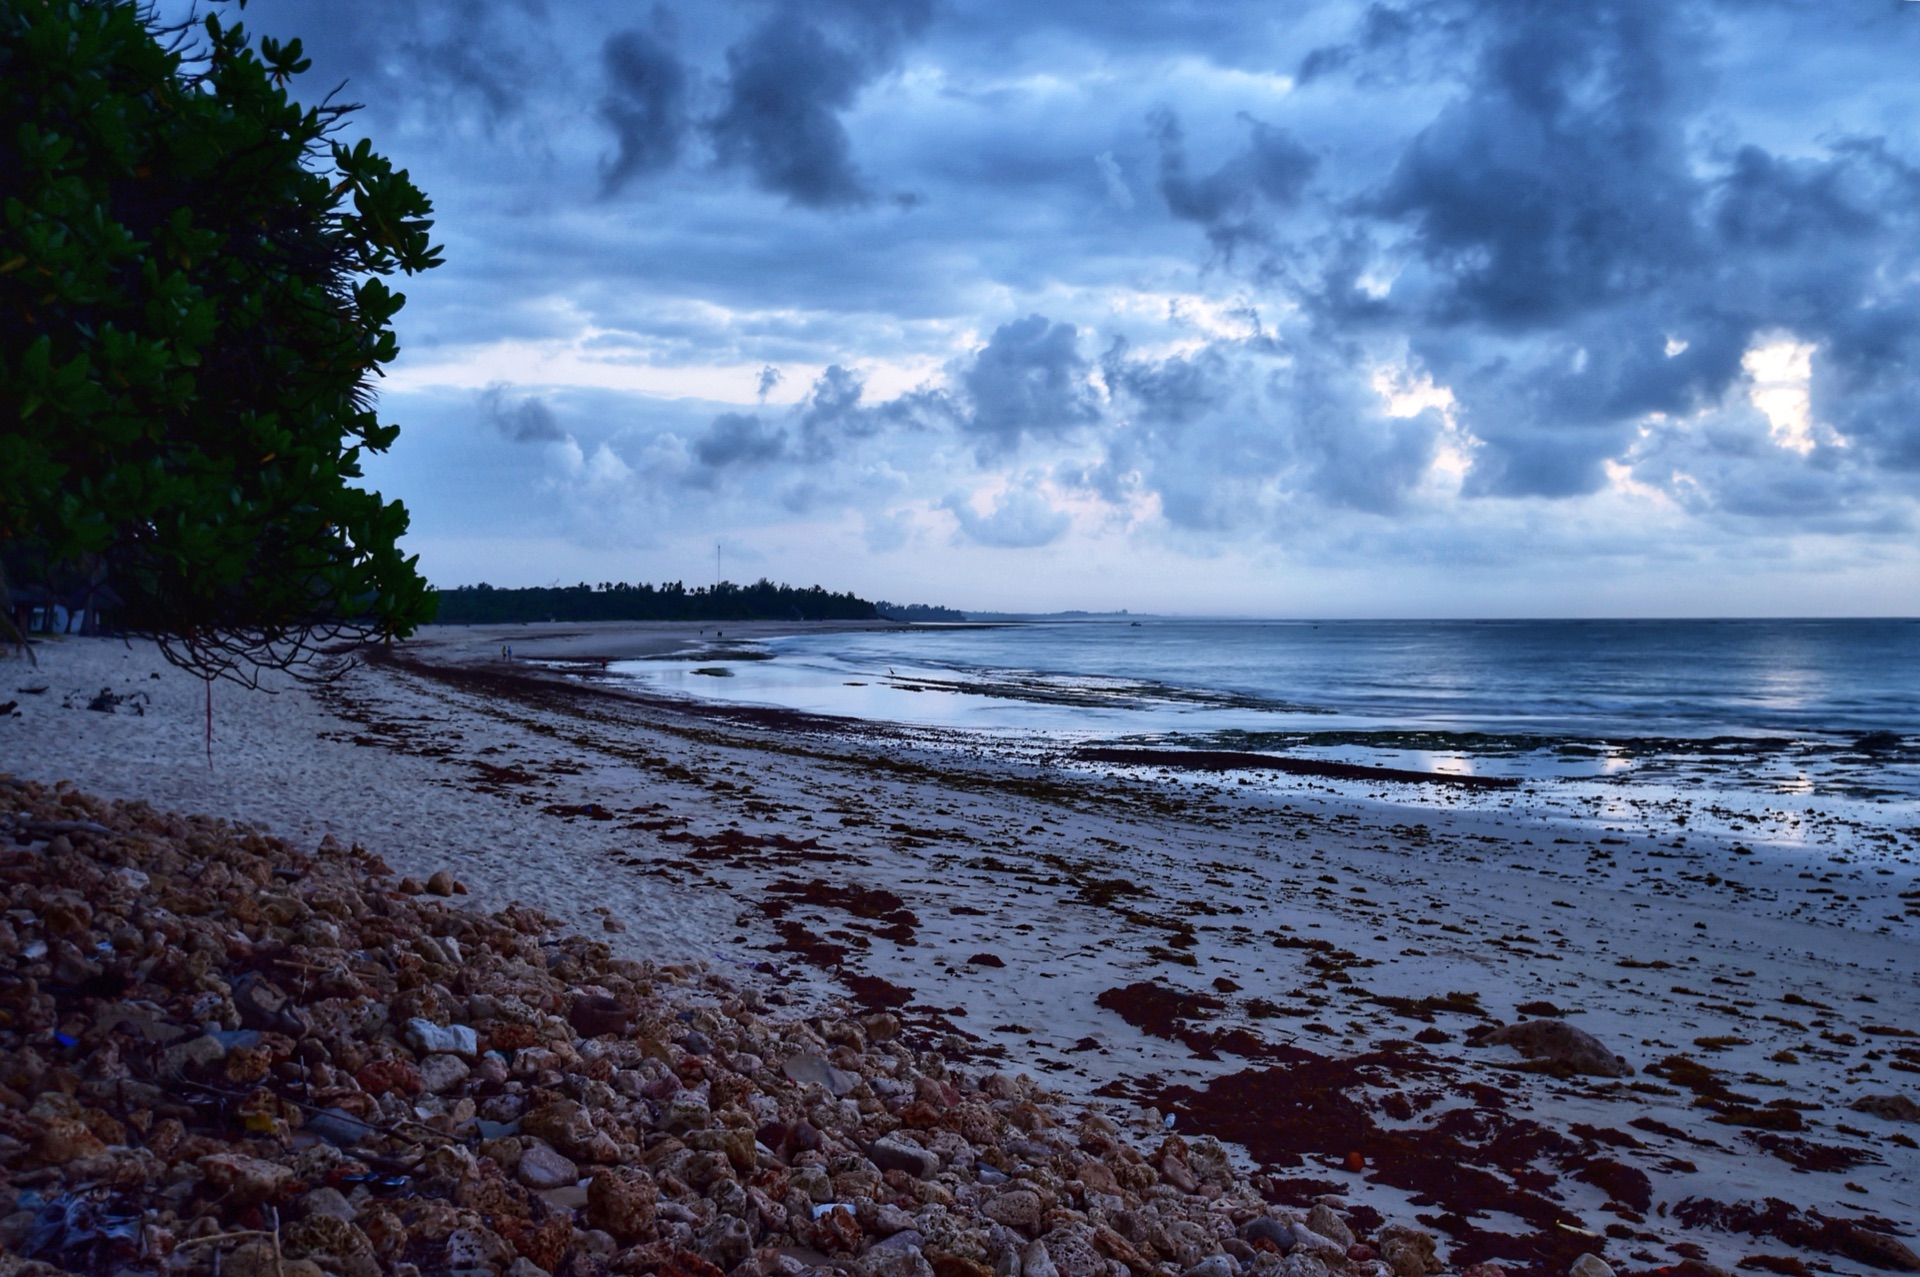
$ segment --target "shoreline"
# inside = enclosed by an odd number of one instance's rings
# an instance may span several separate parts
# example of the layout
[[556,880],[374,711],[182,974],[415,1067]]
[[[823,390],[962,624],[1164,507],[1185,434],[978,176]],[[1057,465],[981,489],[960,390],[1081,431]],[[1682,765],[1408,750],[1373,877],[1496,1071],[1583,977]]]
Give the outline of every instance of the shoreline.
[[723,639],[730,628],[734,633],[733,642],[748,642],[801,634],[848,633],[910,629],[909,623],[880,619],[869,621],[706,621],[522,623],[423,626],[401,649],[453,661],[485,661],[502,645],[513,645],[515,659],[591,662],[642,659],[676,653],[705,640],[710,632]]
[[[1863,912],[1897,910],[1913,874],[1877,875],[1864,852],[1743,859],[1728,838],[1616,835],[1512,812],[1360,801],[1309,792],[1245,799],[1216,784],[1152,784],[999,758],[956,737],[942,750],[905,734],[775,718],[717,717],[521,669],[463,687],[446,645],[402,649],[403,663],[357,671],[331,692],[216,703],[216,770],[198,755],[198,682],[161,677],[148,718],[63,711],[92,732],[37,761],[92,789],[223,814],[251,808],[296,838],[345,827],[398,867],[457,864],[478,895],[501,902],[518,895],[647,956],[716,956],[804,1004],[851,994],[894,1004],[916,1032],[1087,1097],[1108,1086],[1204,1122],[1212,1089],[1284,1049],[1351,1061],[1388,1054],[1428,1072],[1430,1083],[1345,1082],[1377,1140],[1491,1113],[1550,1132],[1572,1150],[1503,1168],[1492,1128],[1453,1152],[1608,1240],[1607,1258],[1629,1268],[1699,1255],[1725,1267],[1767,1252],[1846,1267],[1847,1257],[1675,1218],[1683,1201],[1786,1202],[1833,1219],[1920,1215],[1912,1125],[1846,1107],[1873,1094],[1915,1093],[1902,1012],[1920,1004],[1910,917],[1876,936]],[[1309,1161],[1288,1174],[1341,1188],[1346,1200],[1395,1218],[1455,1217],[1446,1244],[1496,1250],[1544,1232],[1512,1211],[1473,1217],[1365,1157],[1361,1171],[1297,1142],[1277,1152]],[[1466,1032],[1547,1003],[1636,1066],[1633,1079],[1596,1080],[1528,1073],[1510,1046],[1466,1047]],[[1799,1129],[1738,1124],[1776,1100],[1794,1102]],[[1602,1159],[1638,1172],[1614,1183],[1625,1199],[1576,1176]],[[1118,995],[1141,984],[1178,996],[1151,1015]],[[41,703],[34,738],[58,737],[57,707]],[[288,789],[277,807],[257,795],[263,771]],[[1457,1102],[1477,1087],[1501,1097],[1495,1110]]]

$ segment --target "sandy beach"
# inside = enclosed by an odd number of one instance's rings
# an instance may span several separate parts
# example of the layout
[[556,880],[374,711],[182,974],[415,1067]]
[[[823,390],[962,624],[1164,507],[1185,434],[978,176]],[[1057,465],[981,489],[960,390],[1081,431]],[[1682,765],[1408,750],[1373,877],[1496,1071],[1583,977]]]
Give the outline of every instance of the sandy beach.
[[[1695,1260],[1730,1269],[1866,1271],[1895,1263],[1861,1250],[1855,1225],[1910,1237],[1920,1202],[1920,896],[1912,829],[1785,839],[1786,811],[1722,812],[1714,830],[1688,829],[1684,812],[1630,810],[1576,823],[1524,791],[1470,804],[1434,785],[1363,799],[1301,785],[1280,796],[1239,792],[1230,775],[1160,775],[1058,759],[1011,759],[964,738],[664,699],[599,675],[600,663],[782,632],[768,624],[437,628],[320,688],[278,684],[271,695],[214,687],[210,762],[205,688],[146,648],[90,638],[41,643],[38,668],[1,660],[0,772],[262,825],[297,844],[356,842],[408,875],[452,867],[482,902],[533,904],[641,959],[722,963],[784,1005],[895,1010],[919,1043],[1040,1079],[1066,1095],[1152,1109],[1183,1133],[1217,1132],[1295,1201],[1336,1193],[1353,1207],[1426,1222],[1461,1254],[1527,1265],[1590,1249],[1626,1270]],[[1575,1073],[1515,1049],[1520,1021],[1566,1021],[1618,1055],[1632,1073]],[[85,708],[103,688],[119,701],[107,711]]]

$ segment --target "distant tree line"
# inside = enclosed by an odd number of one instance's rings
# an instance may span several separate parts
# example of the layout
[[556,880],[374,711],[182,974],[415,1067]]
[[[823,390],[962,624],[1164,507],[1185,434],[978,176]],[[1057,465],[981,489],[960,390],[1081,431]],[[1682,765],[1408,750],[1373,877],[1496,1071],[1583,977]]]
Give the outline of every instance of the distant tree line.
[[875,606],[880,616],[885,619],[914,623],[951,623],[964,622],[969,619],[966,613],[948,607],[923,604],[898,604],[880,600]]
[[483,583],[438,591],[438,622],[445,624],[542,622],[627,621],[866,620],[880,617],[875,604],[849,593],[831,593],[817,585],[802,589],[762,579],[749,586],[723,582],[710,587],[689,588],[677,581],[662,584],[586,583],[561,587],[499,588]]

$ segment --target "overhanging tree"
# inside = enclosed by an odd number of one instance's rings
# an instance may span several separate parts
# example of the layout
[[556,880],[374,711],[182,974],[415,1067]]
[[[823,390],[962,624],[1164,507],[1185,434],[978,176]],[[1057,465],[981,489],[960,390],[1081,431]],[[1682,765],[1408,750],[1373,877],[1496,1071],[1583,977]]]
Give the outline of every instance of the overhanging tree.
[[398,543],[408,521],[404,506],[356,486],[362,454],[388,449],[399,432],[375,413],[373,381],[399,350],[390,323],[405,301],[382,278],[437,266],[427,197],[366,143],[338,140],[348,106],[296,104],[287,85],[308,66],[298,41],[251,40],[237,22],[166,28],[148,8],[113,0],[0,0],[0,604],[7,582],[73,580],[119,632],[155,638],[171,661],[202,674],[254,684],[267,667],[311,673],[317,653],[341,640],[403,637],[432,615],[433,595]]

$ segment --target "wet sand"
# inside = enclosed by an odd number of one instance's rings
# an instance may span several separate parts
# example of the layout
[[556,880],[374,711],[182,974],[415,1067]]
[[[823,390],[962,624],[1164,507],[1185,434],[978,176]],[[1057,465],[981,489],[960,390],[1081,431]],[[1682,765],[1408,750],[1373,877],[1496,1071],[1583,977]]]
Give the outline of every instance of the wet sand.
[[[42,691],[0,726],[0,770],[186,810],[267,822],[287,838],[357,840],[406,873],[455,865],[478,896],[537,904],[641,957],[719,959],[803,1007],[835,999],[898,1009],[924,1042],[1043,1077],[1055,1090],[1173,1113],[1179,1129],[1235,1137],[1281,1196],[1334,1192],[1392,1217],[1429,1219],[1459,1255],[1542,1266],[1600,1244],[1616,1267],[1753,1260],[1864,1271],[1857,1224],[1898,1229],[1920,1216],[1920,1125],[1849,1107],[1865,1097],[1920,1094],[1920,906],[1910,841],[1767,842],[1775,815],[1746,812],[1741,835],[1687,831],[1648,813],[1612,824],[1562,821],[1525,795],[1460,807],[1418,785],[1379,800],[1318,791],[1240,793],[1231,775],[1145,776],[1061,760],[1014,761],[964,738],[677,702],[588,682],[599,659],[659,653],[688,631],[573,626],[438,631],[324,690],[262,697],[217,689],[213,767],[203,754],[201,687],[144,650],[91,639],[43,647]],[[1628,1059],[1632,1077],[1553,1076],[1506,1046],[1474,1045],[1495,1022],[1565,1018]],[[106,685],[150,697],[145,716],[62,708],[62,699]],[[499,662],[502,641],[559,666]],[[3,676],[25,686],[32,673],[8,660]]]

